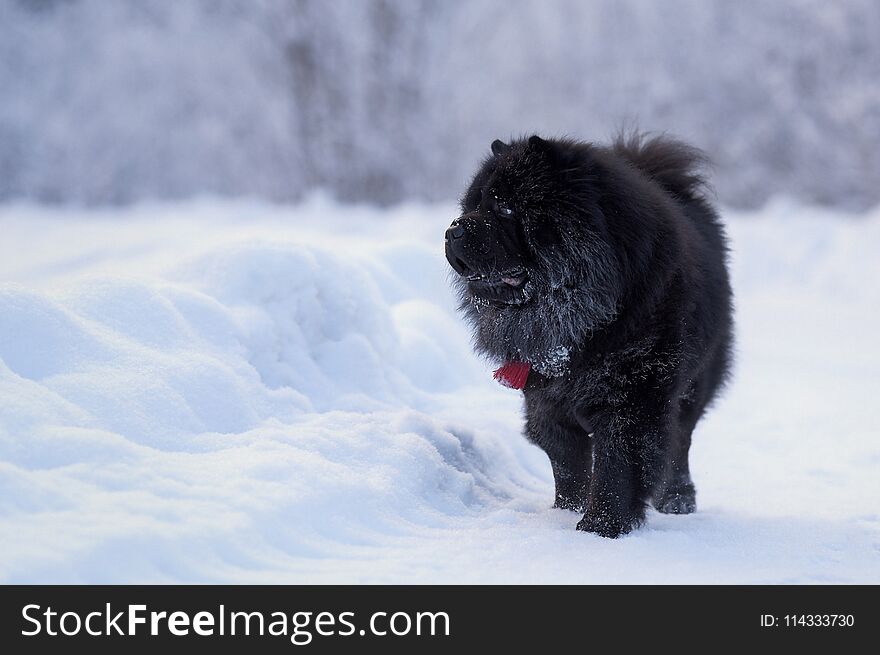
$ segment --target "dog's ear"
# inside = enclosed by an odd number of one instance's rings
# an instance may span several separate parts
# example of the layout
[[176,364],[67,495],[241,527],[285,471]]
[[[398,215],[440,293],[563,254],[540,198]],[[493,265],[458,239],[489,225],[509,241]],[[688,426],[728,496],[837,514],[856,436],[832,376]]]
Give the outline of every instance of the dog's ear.
[[492,142],[491,147],[491,151],[494,156],[498,156],[508,151],[510,146],[499,139],[497,139]]
[[529,137],[528,142],[529,147],[534,150],[540,152],[544,152],[548,151],[550,147],[550,143],[537,135],[532,135],[534,136]]

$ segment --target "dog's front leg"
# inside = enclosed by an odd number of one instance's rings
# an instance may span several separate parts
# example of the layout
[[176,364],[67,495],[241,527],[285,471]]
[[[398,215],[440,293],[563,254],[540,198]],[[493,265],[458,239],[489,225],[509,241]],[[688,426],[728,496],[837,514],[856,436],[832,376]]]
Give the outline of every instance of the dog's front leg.
[[[613,538],[626,534],[639,525],[644,520],[646,503],[654,484],[659,464],[663,422],[656,412],[646,412],[644,408],[617,409],[606,414],[605,420],[593,418],[594,427],[592,469],[584,517],[578,524],[578,529]],[[657,420],[651,420],[650,416],[657,416]]]
[[620,448],[618,444],[603,443],[603,439],[597,435],[593,456],[593,466],[585,514],[576,527],[580,530],[594,533],[604,537],[615,538],[627,533],[639,525],[644,517],[644,502],[640,497],[638,479],[632,459],[632,454]]
[[577,424],[554,416],[555,420],[548,420],[542,412],[530,410],[529,400],[527,397],[527,414],[526,433],[529,439],[545,451],[551,463],[555,486],[555,508],[583,511],[586,507],[591,463],[590,442],[589,435]]

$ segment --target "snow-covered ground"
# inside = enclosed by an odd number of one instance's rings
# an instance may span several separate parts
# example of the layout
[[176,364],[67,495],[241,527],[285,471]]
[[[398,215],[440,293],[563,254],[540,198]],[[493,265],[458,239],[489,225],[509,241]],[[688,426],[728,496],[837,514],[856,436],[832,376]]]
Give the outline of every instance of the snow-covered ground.
[[880,583],[880,348],[880,213],[846,217],[777,202],[758,214],[728,214],[737,300],[738,362],[733,384],[695,434],[692,465],[700,511],[684,518],[650,513],[645,527],[615,542],[573,530],[579,516],[552,508],[552,479],[546,457],[521,437],[520,395],[491,381],[490,366],[471,355],[468,333],[454,312],[440,241],[454,207],[405,205],[387,211],[337,205],[318,196],[297,207],[205,200],[113,210],[50,209],[22,204],[0,206],[0,580],[7,582],[461,582]]

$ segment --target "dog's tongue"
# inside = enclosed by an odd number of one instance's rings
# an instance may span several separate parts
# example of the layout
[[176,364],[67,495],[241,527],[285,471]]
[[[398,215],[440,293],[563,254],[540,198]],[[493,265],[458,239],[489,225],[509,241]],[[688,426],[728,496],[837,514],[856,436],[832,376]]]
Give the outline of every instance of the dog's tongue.
[[530,364],[526,362],[519,362],[514,361],[506,363],[495,371],[493,375],[494,379],[504,386],[514,389],[523,389],[525,385],[530,369]]

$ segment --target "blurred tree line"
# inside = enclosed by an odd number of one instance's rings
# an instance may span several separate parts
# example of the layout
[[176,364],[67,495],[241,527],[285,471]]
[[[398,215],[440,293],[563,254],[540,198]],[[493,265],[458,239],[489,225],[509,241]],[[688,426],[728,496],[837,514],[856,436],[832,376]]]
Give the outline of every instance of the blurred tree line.
[[53,202],[118,203],[147,198],[178,198],[204,193],[292,200],[315,188],[326,188],[342,199],[386,203],[412,198],[434,200],[454,198],[493,138],[536,132],[602,141],[623,125],[676,134],[707,150],[715,163],[715,187],[724,203],[753,208],[778,193],[854,210],[880,201],[880,4],[874,0],[782,0],[778,2],[709,0],[329,0],[0,0],[0,199],[25,197]]

